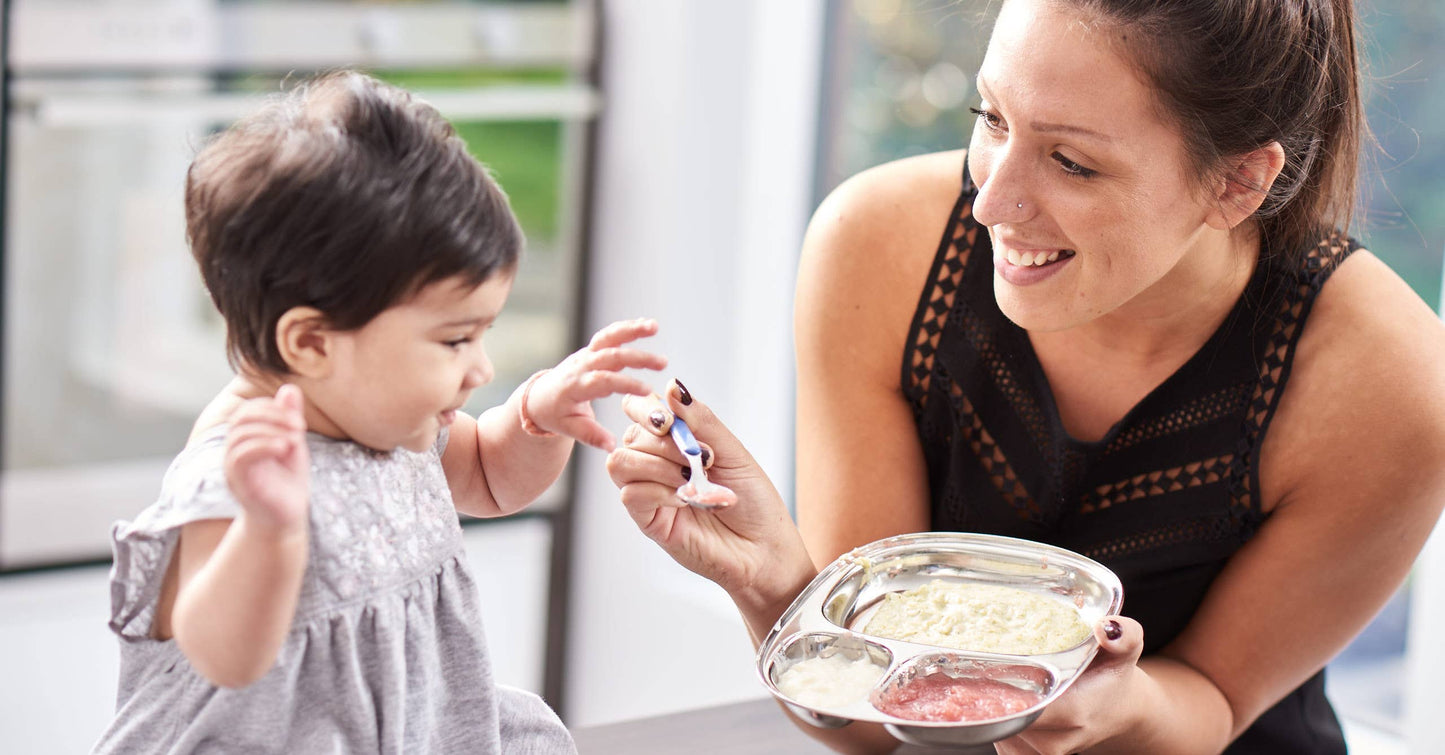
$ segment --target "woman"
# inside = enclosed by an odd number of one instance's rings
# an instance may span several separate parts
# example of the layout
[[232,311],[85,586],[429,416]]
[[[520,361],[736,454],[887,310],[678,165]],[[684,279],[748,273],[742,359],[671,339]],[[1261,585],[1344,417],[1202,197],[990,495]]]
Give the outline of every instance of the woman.
[[[1322,668],[1375,614],[1404,578],[1445,502],[1445,343],[1438,318],[1398,277],[1342,233],[1352,206],[1362,122],[1351,0],[1262,0],[1159,3],[1142,0],[1006,0],[978,76],[979,118],[969,150],[908,159],[864,172],[837,189],[816,213],[805,242],[796,303],[798,366],[797,530],[765,475],[710,411],[677,384],[666,402],[625,401],[634,421],[608,466],[631,515],[674,558],[729,590],[757,640],[821,566],[853,547],[897,533],[957,529],[1024,537],[1078,550],[1110,566],[1125,582],[1125,615],[1099,622],[1100,653],[1085,675],[1026,732],[998,744],[1000,753],[1141,752],[1344,753],[1341,729],[1323,693]],[[713,478],[740,494],[737,507],[711,512],[678,507],[681,457],[664,436],[669,411],[686,420],[714,452]],[[815,734],[841,751],[885,751],[896,744],[880,729],[855,725]]]

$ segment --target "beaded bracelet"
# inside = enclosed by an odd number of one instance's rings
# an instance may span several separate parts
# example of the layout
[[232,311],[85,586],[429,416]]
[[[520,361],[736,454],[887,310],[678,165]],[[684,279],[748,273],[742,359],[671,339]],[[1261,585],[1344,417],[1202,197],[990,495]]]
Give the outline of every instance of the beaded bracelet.
[[530,376],[524,384],[522,391],[519,410],[520,424],[523,431],[528,435],[541,438],[555,437],[556,433],[544,430],[529,416],[527,409],[527,402],[531,388],[538,379],[551,370],[542,369]]

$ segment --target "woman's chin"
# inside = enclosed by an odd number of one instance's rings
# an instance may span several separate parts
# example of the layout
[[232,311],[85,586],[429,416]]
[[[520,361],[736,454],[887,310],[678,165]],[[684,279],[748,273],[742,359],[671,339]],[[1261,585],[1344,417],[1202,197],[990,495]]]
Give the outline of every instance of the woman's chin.
[[1004,316],[1020,328],[1032,332],[1053,332],[1066,330],[1083,323],[1076,313],[1068,310],[1060,304],[1067,299],[1061,295],[1042,296],[1036,288],[1021,290],[996,277],[994,282],[996,302]]

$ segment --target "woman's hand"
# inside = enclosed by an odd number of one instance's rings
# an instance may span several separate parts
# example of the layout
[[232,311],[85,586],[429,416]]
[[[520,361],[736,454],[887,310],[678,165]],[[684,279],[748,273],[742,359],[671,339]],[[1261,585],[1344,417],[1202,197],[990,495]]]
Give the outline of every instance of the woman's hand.
[[1117,735],[1128,733],[1131,727],[1131,705],[1147,694],[1145,672],[1137,666],[1143,646],[1143,629],[1135,620],[1113,615],[1099,622],[1094,631],[1101,648],[1088,668],[1060,698],[1048,706],[1036,721],[1020,735],[995,743],[999,755],[1065,755],[1083,752],[1094,746],[1107,743]]
[[274,398],[258,398],[247,400],[232,415],[225,445],[224,468],[229,487],[241,505],[249,521],[275,531],[290,533],[306,527],[309,502],[310,461],[305,438],[304,400],[301,389],[288,383],[278,389]]
[[[684,567],[721,585],[737,602],[757,639],[816,573],[785,504],[769,479],[744,447],[704,404],[694,398],[675,380],[668,385],[666,405],[655,396],[647,398],[624,397],[623,409],[634,422],[623,434],[623,444],[608,457],[608,471],[621,493],[621,500],[640,529]],[[710,479],[735,491],[740,502],[729,507],[705,510],[689,506],[677,497],[677,488],[687,481],[688,463],[667,434],[674,416],[684,419],[704,448]]]
[[658,323],[650,317],[613,323],[596,332],[587,346],[568,356],[555,367],[538,376],[527,392],[520,412],[542,431],[564,435],[605,451],[610,451],[616,446],[612,434],[596,421],[591,401],[618,393],[645,396],[651,392],[646,382],[620,372],[629,368],[661,370],[666,367],[666,358],[656,354],[623,345],[657,334]]

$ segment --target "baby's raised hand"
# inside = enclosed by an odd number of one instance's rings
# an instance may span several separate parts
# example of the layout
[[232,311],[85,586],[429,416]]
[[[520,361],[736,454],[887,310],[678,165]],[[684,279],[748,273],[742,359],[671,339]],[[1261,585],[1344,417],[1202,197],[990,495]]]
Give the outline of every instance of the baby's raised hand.
[[650,318],[614,322],[596,333],[587,346],[568,356],[555,367],[538,376],[524,396],[523,415],[544,431],[568,436],[609,453],[616,446],[614,436],[597,422],[590,401],[615,394],[650,395],[651,389],[641,380],[624,374],[620,371],[629,368],[661,370],[666,366],[666,359],[660,355],[623,345],[657,334],[659,324]]
[[309,453],[306,443],[302,391],[294,385],[282,385],[273,398],[256,398],[243,403],[231,417],[226,442],[224,468],[229,486],[251,522],[282,531],[293,531],[306,525],[309,505]]

